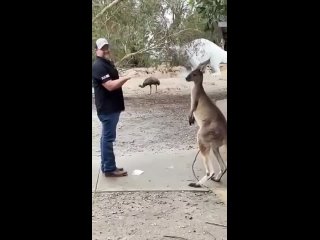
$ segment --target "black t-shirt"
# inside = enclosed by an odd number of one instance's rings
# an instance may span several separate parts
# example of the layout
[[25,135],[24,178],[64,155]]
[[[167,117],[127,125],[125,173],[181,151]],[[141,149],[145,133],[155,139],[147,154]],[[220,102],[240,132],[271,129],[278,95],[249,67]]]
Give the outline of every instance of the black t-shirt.
[[122,88],[117,89],[113,91],[109,91],[101,84],[110,81],[119,79],[119,75],[117,70],[113,63],[110,61],[100,57],[97,57],[93,65],[92,70],[92,77],[95,96],[95,102],[98,115],[99,114],[108,114],[116,112],[120,112],[125,110]]

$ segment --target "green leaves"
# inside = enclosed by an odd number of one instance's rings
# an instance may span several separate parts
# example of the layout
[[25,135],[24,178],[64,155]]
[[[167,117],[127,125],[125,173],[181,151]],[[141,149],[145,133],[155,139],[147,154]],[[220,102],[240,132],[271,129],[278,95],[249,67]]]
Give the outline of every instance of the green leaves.
[[118,1],[114,5],[115,0],[92,0],[93,21],[92,30],[93,46],[96,39],[100,37],[106,37],[110,43],[113,59],[117,63],[127,66],[147,66],[171,59],[170,53],[168,51],[168,46],[180,45],[192,40],[203,37],[208,39],[213,40],[213,36],[211,31],[220,14],[224,11],[223,5],[215,4],[221,1],[203,0],[165,0],[161,1],[157,0],[126,0]]

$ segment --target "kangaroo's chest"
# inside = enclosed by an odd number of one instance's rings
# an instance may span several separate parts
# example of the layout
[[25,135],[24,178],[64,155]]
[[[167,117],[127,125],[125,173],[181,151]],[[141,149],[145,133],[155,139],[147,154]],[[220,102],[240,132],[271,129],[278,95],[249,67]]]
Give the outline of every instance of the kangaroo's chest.
[[197,104],[196,108],[193,113],[194,116],[196,121],[199,126],[202,126],[203,121],[207,119],[209,117],[208,115],[208,111],[205,111],[206,105],[205,99],[204,98],[200,92],[196,92],[199,90],[195,88],[192,88],[191,93],[191,104],[195,104],[193,103],[197,102]]

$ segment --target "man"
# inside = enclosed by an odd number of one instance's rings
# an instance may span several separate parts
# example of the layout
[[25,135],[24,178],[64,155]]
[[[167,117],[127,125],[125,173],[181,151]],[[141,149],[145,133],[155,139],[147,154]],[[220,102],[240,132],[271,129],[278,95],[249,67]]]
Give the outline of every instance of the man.
[[130,79],[133,74],[128,75],[124,77],[120,77],[116,68],[110,59],[110,53],[108,41],[104,38],[99,38],[96,42],[96,59],[93,65],[92,70],[93,83],[95,96],[95,101],[98,117],[102,124],[102,132],[100,145],[101,151],[101,169],[106,177],[118,177],[127,176],[127,172],[122,168],[118,168],[116,165],[115,156],[113,150],[113,143],[116,138],[116,129],[118,121],[119,121],[120,113],[125,110],[122,86],[124,84]]

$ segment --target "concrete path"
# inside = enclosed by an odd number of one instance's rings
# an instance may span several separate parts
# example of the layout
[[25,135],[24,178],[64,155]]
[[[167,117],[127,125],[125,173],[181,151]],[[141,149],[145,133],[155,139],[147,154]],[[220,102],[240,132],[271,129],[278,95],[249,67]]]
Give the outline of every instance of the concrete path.
[[[220,183],[216,183],[212,181],[208,181],[206,185],[209,188],[193,188],[188,186],[189,183],[196,181],[192,171],[192,164],[198,150],[188,150],[190,151],[172,152],[168,152],[155,154],[151,152],[147,152],[133,153],[125,158],[121,157],[117,158],[117,163],[118,167],[124,167],[128,172],[128,177],[112,178],[107,178],[102,175],[100,171],[100,158],[96,156],[93,157],[92,162],[92,192],[129,191],[207,191],[210,189],[220,196],[225,203],[227,200],[227,172],[223,177]],[[194,168],[197,177],[200,178],[204,176],[205,172],[200,154],[198,156]],[[217,104],[226,116],[226,101],[218,101]],[[144,172],[139,175],[133,175],[134,170],[140,170]],[[221,154],[225,160],[225,153],[222,148]],[[213,165],[217,170],[217,164]]]
[[[192,171],[192,164],[197,152],[196,150],[188,150],[190,151],[172,152],[154,154],[150,152],[135,153],[125,159],[120,157],[117,161],[119,167],[124,167],[128,172],[128,177],[112,178],[107,178],[103,176],[99,168],[100,164],[100,160],[97,156],[93,159],[92,166],[93,171],[92,176],[92,192],[98,192],[123,191],[206,191],[210,190],[220,195],[222,200],[226,203],[227,173],[223,176],[221,183],[216,183],[212,181],[208,181],[206,185],[208,187],[198,188],[193,188],[188,186],[189,183],[196,181]],[[200,155],[198,155],[194,168],[197,178],[200,179],[205,173]],[[140,170],[144,172],[139,175],[133,175],[134,170]]]

